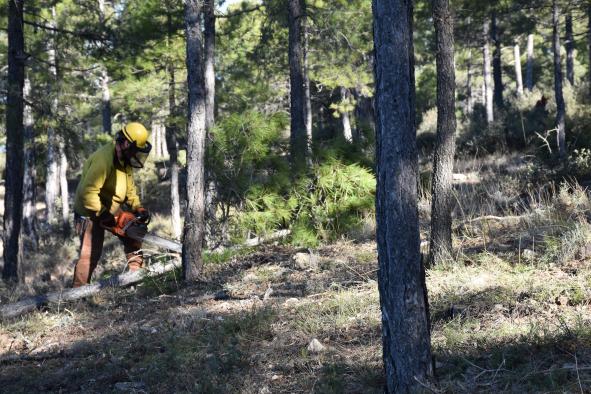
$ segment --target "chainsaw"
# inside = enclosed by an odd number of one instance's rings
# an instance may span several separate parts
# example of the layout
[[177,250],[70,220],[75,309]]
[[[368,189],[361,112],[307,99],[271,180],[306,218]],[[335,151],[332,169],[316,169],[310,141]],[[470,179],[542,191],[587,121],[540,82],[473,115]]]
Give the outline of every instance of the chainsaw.
[[155,234],[148,233],[149,218],[141,214],[136,214],[122,210],[115,218],[116,225],[107,229],[116,235],[123,238],[127,237],[141,242],[146,243],[179,253],[182,253],[182,244],[172,240],[161,237]]

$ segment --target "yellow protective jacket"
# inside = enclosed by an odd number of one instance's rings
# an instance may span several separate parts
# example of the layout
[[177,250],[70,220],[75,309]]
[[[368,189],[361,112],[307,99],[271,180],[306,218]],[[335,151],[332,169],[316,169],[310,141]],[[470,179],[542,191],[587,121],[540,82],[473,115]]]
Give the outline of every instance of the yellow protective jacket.
[[116,213],[121,204],[125,203],[135,210],[140,207],[141,203],[136,191],[131,167],[122,165],[116,157],[114,141],[102,147],[92,154],[84,164],[80,181],[77,188],[74,203],[74,209],[77,214],[88,217],[96,216],[108,209],[112,214]]

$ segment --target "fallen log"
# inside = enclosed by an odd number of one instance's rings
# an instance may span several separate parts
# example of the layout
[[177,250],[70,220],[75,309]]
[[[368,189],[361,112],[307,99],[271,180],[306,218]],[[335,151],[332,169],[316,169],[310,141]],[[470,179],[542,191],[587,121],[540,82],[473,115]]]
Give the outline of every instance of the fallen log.
[[[75,288],[65,289],[41,295],[37,295],[25,298],[15,303],[8,304],[0,307],[0,319],[6,319],[18,316],[36,309],[50,303],[59,303],[81,299],[96,294],[105,289],[116,287],[124,287],[138,283],[147,278],[159,276],[180,267],[178,260],[173,262],[152,264],[146,268],[110,277],[99,281],[95,283]],[[247,240],[242,246],[252,247],[284,237],[290,233],[289,230],[282,230],[263,238],[259,237]]]
[[173,270],[179,266],[178,262],[172,263],[157,263],[152,265],[147,268],[114,276],[101,280],[96,283],[83,286],[76,288],[66,289],[45,294],[28,297],[15,303],[5,305],[0,308],[0,318],[5,319],[15,317],[31,311],[41,306],[51,303],[59,303],[84,298],[96,294],[105,289],[116,287],[125,287],[140,282],[145,278],[157,276]]

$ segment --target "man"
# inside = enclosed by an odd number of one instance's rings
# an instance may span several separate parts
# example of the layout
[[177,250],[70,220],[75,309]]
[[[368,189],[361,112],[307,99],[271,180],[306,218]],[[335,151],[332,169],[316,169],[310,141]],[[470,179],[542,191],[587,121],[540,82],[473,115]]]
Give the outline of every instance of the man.
[[145,221],[149,220],[149,212],[143,207],[137,194],[132,174],[132,168],[142,168],[151,149],[146,128],[141,123],[133,122],[123,127],[117,134],[114,141],[100,148],[90,156],[84,165],[80,181],[76,191],[74,204],[76,232],[81,237],[80,255],[74,270],[73,287],[78,287],[89,283],[93,272],[101,256],[105,229],[110,230],[120,237],[123,244],[129,270],[134,272],[143,266],[142,243],[116,233],[117,218],[122,212],[121,205],[125,204],[135,213]]

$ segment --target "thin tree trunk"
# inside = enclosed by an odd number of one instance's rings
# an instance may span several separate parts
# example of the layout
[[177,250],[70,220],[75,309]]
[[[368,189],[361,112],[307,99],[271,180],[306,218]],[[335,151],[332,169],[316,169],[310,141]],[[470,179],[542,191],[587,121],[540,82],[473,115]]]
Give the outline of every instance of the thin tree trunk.
[[[108,72],[105,66],[102,66],[101,69],[100,86],[102,94],[102,118],[103,132],[110,134],[112,133],[112,121],[110,89],[109,87],[110,79]],[[98,0],[99,8],[99,21],[101,26],[104,26],[105,22],[105,0]]]
[[474,105],[474,100],[472,88],[472,50],[471,47],[468,51],[467,68],[466,91],[466,114],[470,115],[472,113]]
[[522,77],[521,58],[520,46],[517,42],[514,47],[514,59],[515,63],[514,66],[516,78],[516,89],[518,97],[523,95],[523,82]]
[[[59,168],[59,139],[55,128],[55,124],[57,111],[59,105],[57,96],[58,96],[57,87],[58,83],[57,72],[57,64],[56,41],[55,32],[51,32],[48,42],[48,53],[49,71],[51,78],[51,87],[50,89],[52,97],[51,104],[51,124],[47,130],[46,180],[45,185],[46,220],[50,223],[55,223],[57,220],[57,207],[56,203],[60,193]],[[56,12],[54,6],[51,11],[52,13],[52,19],[49,23],[50,27],[56,28]]]
[[290,70],[290,104],[291,120],[290,149],[292,168],[293,173],[297,174],[305,171],[307,167],[308,155],[308,146],[306,125],[305,80],[304,55],[304,38],[303,21],[305,14],[305,9],[304,0],[288,0],[289,16],[289,51],[288,55]]
[[379,270],[378,277],[382,318],[383,355],[386,378],[386,393],[420,392],[434,375],[430,346],[430,336],[421,257],[417,202],[417,185],[418,167],[415,120],[414,57],[412,30],[412,0],[373,0],[373,15],[374,25],[377,139],[376,144],[376,168],[377,180],[376,201],[377,235]]
[[69,194],[67,177],[68,161],[66,153],[64,138],[63,136],[60,136],[58,144],[59,154],[60,158],[59,169],[59,174],[60,188],[62,208],[62,227],[65,237],[69,236],[70,230],[69,218],[70,218]]
[[552,7],[553,39],[554,76],[555,98],[557,109],[555,128],[557,132],[557,143],[559,155],[562,160],[566,157],[565,134],[565,114],[566,112],[563,94],[562,80],[563,78],[561,64],[560,42],[559,31],[559,12],[557,2],[557,0],[553,0]]
[[573,22],[572,11],[569,10],[565,18],[566,40],[565,44],[566,52],[566,77],[568,82],[573,86],[575,81],[574,58],[574,47]]
[[497,20],[495,11],[494,13],[493,11],[491,19],[491,31],[492,39],[494,43],[493,62],[494,95],[494,102],[498,109],[502,109],[504,107],[503,92],[504,89],[502,79],[501,47],[501,43],[500,38],[498,32]]
[[103,132],[110,134],[112,133],[111,106],[110,92],[109,85],[110,79],[107,70],[103,66],[101,73],[100,83],[102,94],[102,118]]
[[355,119],[355,127],[353,137],[353,143],[357,146],[361,145],[362,133],[362,123],[365,122],[364,114],[361,92],[355,87],[352,92],[353,92],[353,97],[355,101],[354,111]]
[[[35,140],[33,112],[30,106],[25,104],[24,111],[24,135],[25,143],[24,166],[24,177],[23,194],[24,198],[23,203],[23,213],[22,232],[29,238],[36,250],[38,246],[38,238],[36,212],[36,193]],[[26,103],[31,101],[30,92],[31,88],[29,79],[27,77],[24,84],[24,97]]]
[[[209,137],[213,131],[215,123],[215,20],[215,0],[205,0],[204,34],[205,56],[205,82],[206,100],[205,104],[206,118],[205,122],[206,132]],[[206,243],[212,244],[217,230],[216,203],[217,188],[211,172],[206,167],[206,173],[205,202],[206,206],[205,219],[205,238]],[[209,139],[207,137],[206,144]]]
[[203,4],[201,0],[185,0],[186,48],[187,57],[188,111],[187,142],[187,194],[188,198],[183,237],[183,276],[185,280],[194,280],[199,276],[202,266],[202,257],[201,253],[204,231],[204,167],[205,137],[206,133],[205,124],[205,102],[204,57],[201,17]]
[[312,112],[311,95],[311,91],[308,67],[308,54],[309,34],[308,29],[307,17],[302,21],[304,32],[304,49],[303,53],[304,59],[304,91],[305,95],[304,99],[305,101],[306,117],[305,121],[306,127],[307,143],[308,159],[308,163],[310,166],[310,157],[311,159],[310,150],[313,136],[312,123]]
[[[341,118],[343,129],[343,135],[344,139],[348,142],[352,142],[353,138],[351,125],[349,112],[345,109],[341,111]],[[348,105],[349,98],[347,89],[343,87],[340,87],[341,102],[344,106]]]
[[[161,128],[161,147],[162,157],[169,157],[168,143],[166,142],[168,141],[167,136],[167,128],[165,124],[163,124]],[[164,117],[164,120],[166,120],[166,117]]]
[[526,86],[529,92],[532,92],[534,84],[533,83],[533,74],[534,52],[534,35],[529,33],[527,44],[527,52],[526,75]]
[[24,109],[24,103],[23,96],[25,59],[23,23],[23,0],[10,0],[8,7],[8,65],[6,115],[6,158],[3,233],[4,252],[3,250],[4,266],[2,274],[3,279],[15,281],[24,279],[19,274],[22,259],[22,246],[21,233],[22,215],[24,164],[23,156],[24,150],[24,127],[23,123]]
[[489,42],[490,42],[489,25],[489,21],[485,20],[483,26],[483,72],[485,92],[485,97],[484,95],[487,118],[488,125],[494,121],[493,98],[493,89],[491,71],[491,60]]
[[449,4],[449,0],[433,0],[433,16],[436,34],[437,94],[437,140],[434,155],[434,166],[432,182],[431,235],[431,259],[434,264],[439,264],[452,257],[452,212],[454,204],[452,178],[454,161],[456,124],[455,109],[455,92],[456,88],[454,66],[454,23]]
[[205,125],[207,132],[210,133],[214,125],[215,119],[214,111],[215,101],[215,15],[215,4],[214,0],[205,0],[204,9],[204,46],[205,64],[205,90],[206,94],[205,107],[206,118]]
[[[169,154],[171,177],[171,218],[172,236],[176,239],[180,239],[182,232],[180,209],[179,176],[178,150],[176,117],[178,112],[176,102],[176,80],[174,62],[170,58],[167,66],[168,74],[168,95],[169,118],[166,123],[167,127],[166,135]],[[173,29],[171,11],[169,2],[167,2],[167,42],[170,47],[172,38],[174,32]]]

